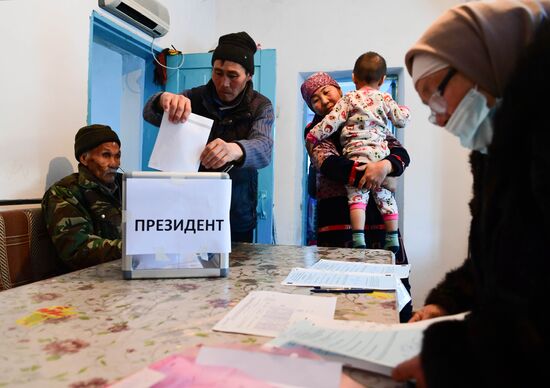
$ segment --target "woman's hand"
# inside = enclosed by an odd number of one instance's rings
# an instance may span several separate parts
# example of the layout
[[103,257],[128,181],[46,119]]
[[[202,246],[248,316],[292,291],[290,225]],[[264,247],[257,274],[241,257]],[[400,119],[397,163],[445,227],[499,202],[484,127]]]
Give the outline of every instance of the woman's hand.
[[363,175],[359,182],[357,188],[362,189],[371,190],[380,188],[384,180],[389,173],[391,173],[392,167],[391,163],[387,160],[381,160],[381,161],[363,164],[356,167],[356,171],[364,171]]
[[419,310],[415,311],[409,322],[409,323],[442,316],[447,315],[447,312],[443,308],[438,305],[434,304],[429,304],[424,306]]
[[396,381],[403,382],[409,380],[415,380],[417,388],[425,388],[426,386],[424,375],[419,356],[416,356],[412,358],[403,362],[395,367],[392,372],[392,378]]

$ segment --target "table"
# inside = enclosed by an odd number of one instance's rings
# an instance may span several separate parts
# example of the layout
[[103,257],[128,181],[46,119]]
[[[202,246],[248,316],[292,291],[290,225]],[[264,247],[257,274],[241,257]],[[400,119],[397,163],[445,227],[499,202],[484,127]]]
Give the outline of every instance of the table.
[[[234,244],[230,259],[230,272],[227,278],[163,279],[151,280],[123,280],[120,260],[115,261],[1,292],[0,303],[3,309],[0,320],[0,386],[57,387],[100,387],[125,377],[170,354],[182,351],[199,344],[260,344],[268,342],[270,338],[211,331],[214,324],[252,290],[266,290],[309,295],[309,288],[285,286],[280,284],[293,267],[309,267],[321,258],[354,261],[365,260],[363,251],[354,249],[242,244]],[[338,296],[335,318],[393,323],[398,322],[394,293],[375,292],[371,294],[347,294]],[[347,374],[354,375],[370,386],[389,387],[397,386],[389,378],[350,369]],[[388,264],[388,258],[370,255],[367,262]]]

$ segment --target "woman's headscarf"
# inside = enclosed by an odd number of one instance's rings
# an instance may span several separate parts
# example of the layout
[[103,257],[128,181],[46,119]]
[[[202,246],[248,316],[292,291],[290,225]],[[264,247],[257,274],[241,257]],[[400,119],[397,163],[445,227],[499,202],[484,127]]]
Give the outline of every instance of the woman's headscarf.
[[335,86],[336,88],[340,89],[339,84],[328,74],[324,72],[318,72],[313,74],[304,81],[301,86],[301,90],[302,96],[309,108],[313,111],[313,109],[310,102],[313,95],[319,88],[329,85]]
[[492,2],[472,2],[452,8],[439,17],[407,53],[405,59],[407,69],[411,75],[415,57],[420,53],[422,57],[433,56],[435,60],[449,64],[495,97],[500,97],[521,53],[531,41],[538,26],[544,18],[550,15],[550,1],[506,1]]

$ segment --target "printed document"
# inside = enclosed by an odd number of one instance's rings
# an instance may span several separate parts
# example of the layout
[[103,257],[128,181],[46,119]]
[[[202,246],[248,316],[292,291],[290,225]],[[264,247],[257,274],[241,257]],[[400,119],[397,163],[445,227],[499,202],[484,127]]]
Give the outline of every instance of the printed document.
[[339,288],[360,288],[378,290],[396,290],[396,279],[394,275],[390,274],[376,274],[364,273],[338,272],[312,269],[298,268],[293,268],[289,274],[282,282],[283,285],[304,286],[311,286]]
[[353,367],[383,374],[389,376],[393,368],[402,362],[420,353],[423,331],[432,323],[444,320],[463,319],[466,314],[458,314],[407,324],[394,324],[388,325],[376,323],[353,321],[323,320],[315,318],[297,321],[275,339],[268,344],[272,346],[283,347],[287,345],[302,345],[328,359],[342,362]]
[[[412,298],[398,277],[402,276],[408,272],[408,266],[404,268],[394,268],[400,266],[358,263],[352,262],[342,262],[326,260],[321,260],[311,268],[306,269],[302,268],[293,268],[290,273],[282,282],[283,285],[306,286],[328,288],[356,288],[374,290],[396,290],[397,310],[401,311],[404,307]],[[345,271],[349,268],[351,270],[358,270],[362,272],[351,272]],[[376,273],[368,272],[372,268]],[[355,266],[352,264],[358,264],[361,266]],[[322,263],[317,267],[318,263]]]
[[336,304],[336,297],[325,297],[289,294],[269,291],[252,291],[242,300],[221,320],[214,326],[213,330],[218,331],[256,335],[260,336],[275,337],[289,325],[296,314],[308,317],[317,317],[331,319],[334,315]]
[[345,272],[388,274],[392,274],[399,278],[408,278],[410,271],[410,264],[402,265],[380,264],[357,262],[352,262],[332,260],[321,259],[309,269],[330,271]]
[[197,172],[200,165],[200,156],[207,142],[213,122],[213,120],[191,113],[188,119],[185,123],[180,123],[174,124],[168,120],[168,114],[164,114],[162,120],[159,131],[149,162],[149,167],[162,171],[185,172]]

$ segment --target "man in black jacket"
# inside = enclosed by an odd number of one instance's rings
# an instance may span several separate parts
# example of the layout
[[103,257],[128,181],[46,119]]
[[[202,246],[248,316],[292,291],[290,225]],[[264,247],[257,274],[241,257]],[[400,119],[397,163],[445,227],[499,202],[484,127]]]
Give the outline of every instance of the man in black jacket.
[[256,225],[256,215],[258,170],[270,164],[273,144],[272,129],[274,118],[272,105],[268,98],[253,90],[252,79],[254,72],[254,56],[256,45],[253,39],[245,32],[226,34],[219,38],[219,43],[212,56],[212,78],[206,85],[186,90],[179,94],[166,92],[153,95],[148,101],[144,109],[144,118],[154,125],[160,125],[163,113],[169,114],[169,120],[175,123],[185,121],[191,112],[215,120],[208,141],[200,157],[201,163],[200,171],[222,171],[234,166],[229,172],[232,182],[232,195],[230,217],[232,242],[252,242],[253,232]]

